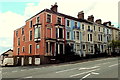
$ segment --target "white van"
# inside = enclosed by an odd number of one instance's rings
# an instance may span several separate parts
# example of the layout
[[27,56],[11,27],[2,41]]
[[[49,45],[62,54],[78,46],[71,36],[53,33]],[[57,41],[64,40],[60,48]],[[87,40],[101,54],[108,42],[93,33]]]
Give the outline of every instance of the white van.
[[11,58],[4,58],[3,63],[2,62],[1,66],[13,66],[14,64],[14,60],[11,56]]

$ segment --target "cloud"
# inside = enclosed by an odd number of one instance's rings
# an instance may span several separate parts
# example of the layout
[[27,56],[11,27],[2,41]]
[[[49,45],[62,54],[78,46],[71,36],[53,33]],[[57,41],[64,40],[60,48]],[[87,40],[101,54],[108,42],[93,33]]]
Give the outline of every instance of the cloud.
[[4,38],[2,37],[8,38],[12,38],[13,36],[13,31],[18,28],[23,26],[25,23],[25,21],[24,16],[22,16],[18,14],[8,11],[9,12],[1,13],[0,14],[0,19],[1,17],[0,22],[0,31],[2,35],[0,35],[0,39],[1,37]]
[[58,5],[58,11],[62,13],[76,17],[77,17],[78,12],[82,11],[83,10],[85,14],[85,16],[86,20],[88,16],[93,15],[94,15],[96,21],[96,19],[102,19],[103,22],[110,21],[112,21],[114,23],[118,22],[118,1],[120,0],[96,0],[98,1],[94,0],[40,0],[39,4],[37,5],[39,6],[36,6],[31,3],[33,5],[28,5],[25,10],[25,14],[28,14],[24,16],[29,16],[29,17],[34,15],[42,10],[46,8],[50,9],[51,5],[53,5],[56,1]]
[[18,28],[23,26],[25,23],[25,21],[24,16],[18,14],[8,11],[9,12],[1,13],[0,14],[0,54],[2,51],[3,53],[5,49],[8,49],[13,47],[13,34],[14,30]]

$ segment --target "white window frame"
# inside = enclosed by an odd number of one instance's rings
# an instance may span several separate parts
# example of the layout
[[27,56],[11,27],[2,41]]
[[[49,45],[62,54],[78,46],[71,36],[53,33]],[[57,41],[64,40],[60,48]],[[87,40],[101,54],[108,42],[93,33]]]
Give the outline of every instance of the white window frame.
[[[32,31],[32,35],[33,33],[33,32],[31,29],[29,32],[29,41],[33,41],[31,40],[30,39],[30,32]],[[32,37],[33,40],[33,35]]]
[[[71,27],[71,20],[70,19],[66,19],[66,25],[67,27]],[[69,21],[69,26],[67,26],[67,21]]]
[[69,39],[68,39],[66,35],[66,38],[68,40],[70,40],[71,38],[71,32],[70,31],[66,31],[69,32]]
[[[85,30],[85,24],[82,23],[81,26],[82,26],[81,29],[82,30]],[[84,25],[84,29],[83,29],[83,25]]]
[[18,40],[19,39],[21,38],[19,36],[17,39],[17,47],[18,46],[21,46],[19,45],[18,45],[19,41]]
[[52,14],[50,13],[46,13],[46,21],[48,24],[47,20],[47,16],[48,14],[51,15],[51,22],[49,23],[52,23]]
[[[80,36],[80,32],[78,31],[75,31],[76,32],[76,40],[79,40],[80,40]],[[77,33],[78,32],[79,34],[78,36]],[[78,37],[79,35],[79,39],[77,37],[77,35]]]
[[77,22],[77,28],[78,26],[78,22],[76,21],[74,21],[74,27],[76,22]]
[[23,47],[24,49],[24,53],[25,51],[25,47],[23,45],[22,50],[22,54],[23,52]]
[[39,18],[39,24],[40,22],[40,15],[36,16],[36,24],[38,24],[37,21],[38,16]]
[[61,25],[62,23],[62,17],[58,16],[56,18],[56,24],[58,20],[58,18],[61,18]]
[[76,39],[76,31],[73,31],[74,35],[73,36],[75,41]]
[[[32,18],[29,22],[29,28],[32,28],[33,26],[33,23]],[[32,22],[32,27],[31,26],[31,20]]]

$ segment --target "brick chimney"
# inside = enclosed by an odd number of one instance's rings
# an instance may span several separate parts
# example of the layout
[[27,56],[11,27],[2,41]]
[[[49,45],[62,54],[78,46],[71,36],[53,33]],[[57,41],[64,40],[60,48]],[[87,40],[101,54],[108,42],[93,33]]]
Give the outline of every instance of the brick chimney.
[[95,23],[100,24],[102,24],[102,20],[101,19],[97,19],[95,22]]
[[51,10],[55,12],[57,12],[57,11],[58,6],[56,2],[54,5],[51,5]]
[[103,25],[107,26],[111,26],[111,21],[107,21],[109,22],[104,22]]
[[92,15],[87,17],[89,18],[86,20],[93,22],[94,22],[94,16]]
[[82,11],[80,12],[79,12],[77,16],[78,16],[78,19],[84,19],[84,12]]

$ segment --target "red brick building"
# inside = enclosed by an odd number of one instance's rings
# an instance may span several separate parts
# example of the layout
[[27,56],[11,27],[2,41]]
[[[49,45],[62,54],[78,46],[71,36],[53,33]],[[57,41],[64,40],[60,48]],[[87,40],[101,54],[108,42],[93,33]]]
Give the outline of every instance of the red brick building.
[[[57,12],[57,4],[56,4],[52,6],[50,10],[49,9],[45,9],[40,12],[32,17],[30,19],[26,20],[26,24],[22,27],[14,31],[14,39],[13,52],[15,60],[15,65],[27,65],[31,64],[32,65],[36,64],[36,60],[40,61],[41,64],[48,63],[50,63],[50,61],[53,57],[57,56],[62,55],[66,52],[64,50],[65,46],[65,20],[60,13]],[[38,62],[37,62],[38,64],[40,63]]]

